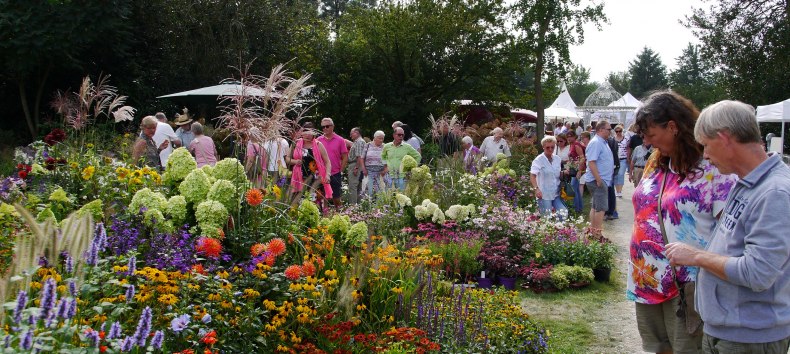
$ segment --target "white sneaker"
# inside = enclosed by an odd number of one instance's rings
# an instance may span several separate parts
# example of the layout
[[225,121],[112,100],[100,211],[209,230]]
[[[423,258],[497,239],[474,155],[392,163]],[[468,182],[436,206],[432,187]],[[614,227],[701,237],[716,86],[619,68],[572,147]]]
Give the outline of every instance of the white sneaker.
[[616,193],[616,197],[621,198],[622,198],[622,193]]

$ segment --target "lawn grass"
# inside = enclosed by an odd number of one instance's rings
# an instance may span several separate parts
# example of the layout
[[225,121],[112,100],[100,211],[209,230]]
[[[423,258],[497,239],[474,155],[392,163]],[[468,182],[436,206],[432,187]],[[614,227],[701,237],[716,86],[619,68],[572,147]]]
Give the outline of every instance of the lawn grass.
[[604,325],[607,309],[613,302],[621,300],[624,295],[624,285],[618,271],[613,269],[610,283],[593,282],[590,286],[577,290],[566,290],[561,292],[536,294],[528,290],[521,291],[522,305],[533,320],[545,326],[550,333],[550,353],[586,353],[599,352],[603,349],[612,347],[618,340],[610,335],[611,331],[601,331],[599,327]]

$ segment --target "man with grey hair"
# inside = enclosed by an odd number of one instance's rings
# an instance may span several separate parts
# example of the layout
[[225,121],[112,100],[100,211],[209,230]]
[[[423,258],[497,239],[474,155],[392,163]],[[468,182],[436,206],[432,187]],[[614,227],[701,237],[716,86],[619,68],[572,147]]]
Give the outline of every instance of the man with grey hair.
[[351,204],[357,204],[359,200],[361,182],[363,175],[361,171],[364,167],[364,158],[366,143],[362,137],[361,132],[359,127],[355,127],[350,130],[350,135],[352,143],[348,156],[348,165],[346,169],[348,178],[349,202]]
[[614,171],[614,157],[607,141],[611,132],[611,127],[608,121],[602,120],[597,123],[595,128],[596,134],[590,141],[585,151],[587,167],[582,179],[592,195],[592,200],[589,218],[591,225],[591,229],[596,232],[602,232],[604,213],[609,209],[608,188],[612,183]]
[[705,353],[787,353],[790,345],[790,238],[787,234],[786,222],[790,213],[790,169],[782,161],[781,156],[764,151],[754,108],[738,101],[721,101],[704,109],[697,120],[694,133],[697,141],[704,146],[703,157],[716,166],[721,173],[735,173],[740,179],[729,194],[726,205],[713,232],[706,250],[697,249],[682,243],[671,243],[666,246],[666,254],[672,264],[698,267],[696,306],[704,322],[702,346]]
[[496,127],[491,131],[491,135],[485,138],[480,147],[480,151],[488,162],[488,163],[492,163],[496,162],[498,152],[499,153],[503,153],[506,157],[510,157],[511,153],[507,141],[503,138],[504,132],[500,127]]
[[421,156],[410,144],[403,144],[404,132],[402,128],[398,127],[394,129],[393,141],[384,145],[381,155],[381,159],[386,165],[383,172],[386,173],[388,172],[391,180],[392,186],[400,190],[405,190],[405,177],[400,168],[403,158],[407,155],[411,156],[419,164]]
[[[156,131],[152,139],[157,146],[161,145],[166,140],[174,142],[179,138],[177,138],[173,129],[164,113],[158,112],[154,115],[158,121]],[[173,143],[169,143],[166,148],[160,151],[159,155],[162,168],[166,168],[169,156],[173,151]]]

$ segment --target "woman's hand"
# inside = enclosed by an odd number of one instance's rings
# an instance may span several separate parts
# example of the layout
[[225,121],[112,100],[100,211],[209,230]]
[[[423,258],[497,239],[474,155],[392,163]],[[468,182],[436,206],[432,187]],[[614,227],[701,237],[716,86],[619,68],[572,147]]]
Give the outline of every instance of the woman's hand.
[[329,178],[325,177],[327,176],[322,176],[321,179],[321,183],[324,184],[328,184],[330,183]]
[[162,144],[159,147],[159,151],[162,151],[167,148],[169,144],[169,140],[164,140]]
[[536,190],[535,194],[538,199],[542,199],[543,198],[543,194],[541,190],[538,188],[534,189]]
[[368,172],[366,168],[363,165],[362,169],[362,173],[364,176],[368,176]]
[[294,164],[293,165],[297,166],[302,164],[302,159],[293,159],[290,161]]

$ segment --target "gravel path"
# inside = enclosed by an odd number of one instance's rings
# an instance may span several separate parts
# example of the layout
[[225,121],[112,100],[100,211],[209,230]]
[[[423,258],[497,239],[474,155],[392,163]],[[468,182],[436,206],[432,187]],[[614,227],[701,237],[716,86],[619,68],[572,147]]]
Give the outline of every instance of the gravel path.
[[628,249],[631,236],[634,215],[631,197],[635,187],[626,181],[623,191],[623,197],[617,199],[618,220],[604,221],[604,235],[618,246],[617,267],[619,271],[620,281],[623,286],[623,294],[601,308],[592,318],[596,319],[591,324],[599,337],[606,339],[607,345],[601,348],[592,348],[594,353],[622,353],[626,354],[644,353],[641,348],[641,341],[636,326],[634,303],[625,299],[625,286],[629,256]]

